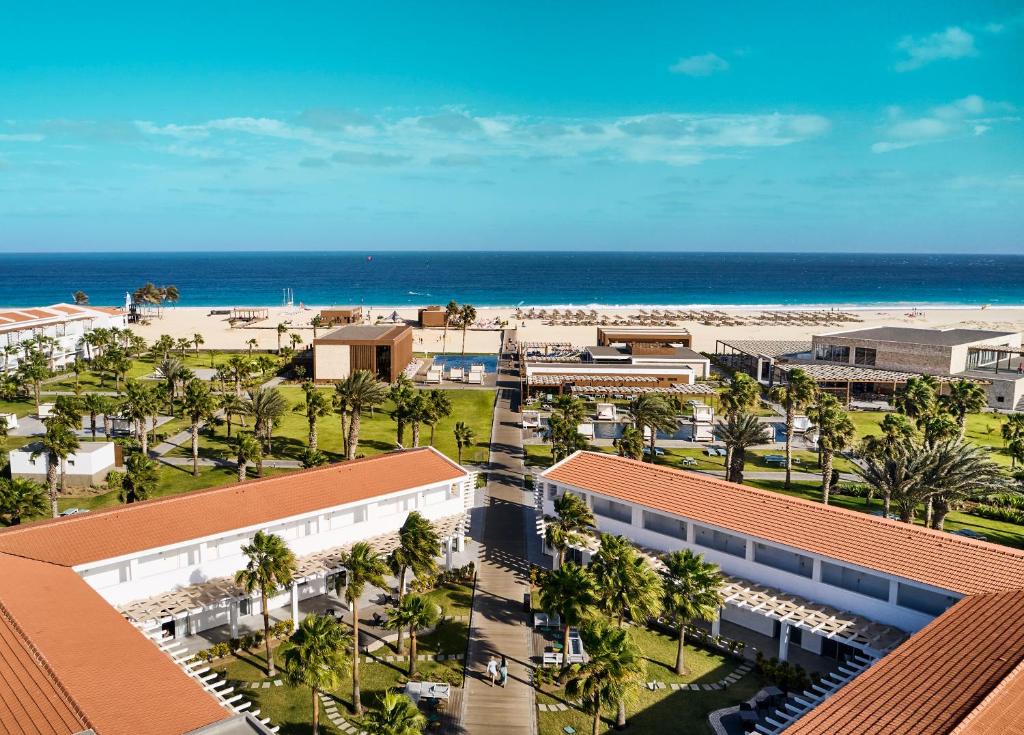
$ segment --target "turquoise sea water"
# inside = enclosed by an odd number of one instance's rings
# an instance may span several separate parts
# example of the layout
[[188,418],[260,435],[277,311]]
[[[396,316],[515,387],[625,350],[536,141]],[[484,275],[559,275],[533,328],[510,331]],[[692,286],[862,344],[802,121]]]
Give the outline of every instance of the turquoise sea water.
[[0,306],[24,306],[71,300],[71,293],[81,288],[96,304],[121,304],[126,293],[148,281],[178,286],[183,306],[281,305],[283,288],[293,289],[295,303],[393,306],[444,303],[451,299],[483,306],[536,305],[880,305],[1024,305],[1024,256],[736,253],[449,252],[325,252],[125,254],[0,254]]

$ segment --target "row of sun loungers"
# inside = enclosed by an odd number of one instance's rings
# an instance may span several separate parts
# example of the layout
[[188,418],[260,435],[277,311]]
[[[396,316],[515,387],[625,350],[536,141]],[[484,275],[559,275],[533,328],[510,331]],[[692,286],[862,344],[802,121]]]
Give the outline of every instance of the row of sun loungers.
[[464,382],[470,384],[483,384],[483,380],[485,372],[484,365],[480,364],[471,364],[470,369],[467,371],[462,368],[454,367],[448,369],[446,377],[443,367],[439,365],[433,365],[428,369],[425,382],[439,384],[445,379],[454,382]]
[[595,311],[531,309],[527,311],[518,310],[516,315],[518,319],[541,319],[549,326],[675,326],[679,322],[695,322],[708,326],[747,326],[754,325],[777,326],[784,325],[827,326],[864,321],[857,313],[826,309],[806,311],[764,311],[756,315],[743,315],[716,310],[640,310],[636,313],[627,315],[615,314],[599,314]]

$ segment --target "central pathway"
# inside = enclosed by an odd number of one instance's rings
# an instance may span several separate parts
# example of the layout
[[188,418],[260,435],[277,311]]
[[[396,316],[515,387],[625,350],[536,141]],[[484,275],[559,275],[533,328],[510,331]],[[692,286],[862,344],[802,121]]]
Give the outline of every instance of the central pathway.
[[[531,665],[530,630],[522,601],[529,590],[526,557],[525,533],[533,511],[522,485],[523,453],[518,413],[518,378],[503,369],[498,378],[498,397],[493,424],[486,503],[478,566],[478,583],[473,603],[462,728],[471,735],[536,735],[536,714]],[[509,661],[509,679],[505,688],[491,687],[485,674],[485,668],[490,655],[499,660],[503,654]]]

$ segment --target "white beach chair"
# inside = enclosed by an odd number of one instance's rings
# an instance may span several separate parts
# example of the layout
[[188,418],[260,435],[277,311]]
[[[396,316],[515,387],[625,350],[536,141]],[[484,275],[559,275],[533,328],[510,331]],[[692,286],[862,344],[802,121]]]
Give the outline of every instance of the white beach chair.
[[464,372],[462,368],[456,368],[454,367],[449,369],[448,379],[452,381],[462,381],[464,377]]

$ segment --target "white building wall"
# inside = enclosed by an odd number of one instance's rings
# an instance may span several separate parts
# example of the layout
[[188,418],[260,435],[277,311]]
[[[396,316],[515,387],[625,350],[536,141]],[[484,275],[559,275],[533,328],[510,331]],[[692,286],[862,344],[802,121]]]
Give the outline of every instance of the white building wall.
[[[901,581],[931,591],[947,594],[953,593],[908,580],[900,580],[887,574],[772,542],[706,523],[696,524],[747,539],[746,558],[740,557],[694,543],[695,535],[693,520],[658,511],[663,515],[685,520],[688,524],[686,541],[643,528],[643,507],[625,502],[610,496],[605,496],[541,479],[545,483],[544,513],[554,515],[553,500],[549,488],[554,483],[560,494],[564,489],[587,496],[589,505],[593,496],[602,497],[632,507],[632,523],[628,524],[595,514],[598,529],[603,532],[626,536],[639,545],[666,552],[687,548],[702,555],[706,560],[719,566],[724,573],[763,584],[862,616],[870,620],[893,626],[911,633],[923,627],[935,616],[895,605],[897,581]],[[889,600],[885,601],[828,584],[820,581],[820,564],[822,560],[838,564],[891,580]],[[799,553],[815,560],[813,576],[809,578],[754,561],[753,548],[755,542],[765,543],[778,548]]]
[[[169,547],[140,552],[114,560],[108,560],[77,566],[76,571],[112,605],[120,605],[212,579],[229,577],[246,565],[242,550],[258,529],[284,537],[291,550],[299,557],[391,532],[400,527],[410,511],[417,510],[429,520],[464,513],[463,481],[456,481],[403,491],[378,499],[350,504],[201,539],[196,539]],[[282,604],[289,604],[288,594],[277,600]]]

